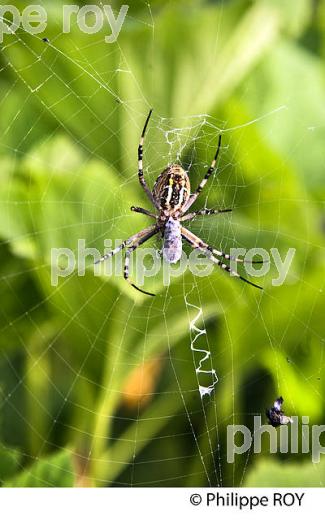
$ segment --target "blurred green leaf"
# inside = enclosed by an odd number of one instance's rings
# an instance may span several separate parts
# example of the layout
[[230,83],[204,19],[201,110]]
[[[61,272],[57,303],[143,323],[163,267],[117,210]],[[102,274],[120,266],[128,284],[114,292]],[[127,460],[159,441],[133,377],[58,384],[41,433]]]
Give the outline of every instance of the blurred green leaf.
[[10,478],[20,469],[22,456],[19,451],[0,444],[0,486],[4,480]]
[[248,472],[244,482],[244,487],[318,487],[323,486],[325,475],[325,466],[323,460],[319,464],[307,462],[297,464],[288,461],[278,462],[269,459],[265,459],[256,463],[255,467]]
[[37,461],[16,477],[6,481],[5,483],[5,487],[72,487],[75,482],[75,477],[73,463],[71,454],[67,451],[63,451],[48,458]]

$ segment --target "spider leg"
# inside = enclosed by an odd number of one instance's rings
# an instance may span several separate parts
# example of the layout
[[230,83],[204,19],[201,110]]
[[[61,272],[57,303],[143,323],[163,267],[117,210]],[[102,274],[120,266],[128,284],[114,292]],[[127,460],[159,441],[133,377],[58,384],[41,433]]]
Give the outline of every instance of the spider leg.
[[130,247],[128,247],[125,253],[124,274],[124,279],[135,289],[144,294],[151,296],[155,296],[155,294],[145,291],[136,286],[133,282],[130,281],[129,276],[129,269],[130,257],[133,252],[141,245],[144,243],[153,236],[159,231],[156,227],[150,231],[144,236]]
[[154,198],[146,182],[144,177],[143,166],[143,151],[144,139],[147,127],[152,113],[152,109],[151,109],[148,115],[142,132],[138,149],[138,175],[139,181],[149,199],[154,206],[158,209],[160,208],[154,199]]
[[261,264],[265,262],[262,260],[246,260],[236,257],[233,256],[218,250],[212,247],[205,243],[198,237],[193,233],[187,229],[185,228],[181,228],[186,231],[187,235],[186,240],[191,238],[192,243],[198,243],[208,250],[209,251],[214,255],[221,257],[222,257],[227,260],[232,261],[239,263]]
[[230,212],[233,210],[231,209],[227,209],[215,210],[203,209],[205,210],[201,210],[191,213],[190,213],[180,218],[180,222],[188,221],[189,220],[193,220],[195,217],[200,216],[209,215],[213,215],[223,213]]
[[[202,250],[205,255],[209,258],[222,269],[226,271],[230,274],[255,287],[259,289],[263,289],[262,287],[257,285],[243,277],[233,270],[227,265],[223,263],[220,259],[216,258],[212,255],[219,253],[227,259],[232,260],[232,258],[227,255],[212,248],[201,240],[195,235],[185,228],[181,226],[181,232],[182,236],[194,249],[196,248]],[[239,259],[234,259],[235,260],[241,260]]]
[[212,174],[215,170],[215,168],[219,153],[221,146],[221,140],[222,138],[221,133],[219,136],[217,149],[213,160],[205,176],[199,185],[196,190],[189,198],[183,209],[183,213],[185,213],[192,205],[196,200],[206,184]]
[[138,243],[136,242],[144,243],[140,241],[147,236],[149,238],[153,235],[150,233],[154,232],[153,234],[157,233],[158,231],[156,227],[157,226],[150,226],[150,227],[140,231],[134,235],[130,237],[124,241],[118,246],[114,249],[95,262],[95,265],[103,262],[109,258],[115,255],[129,245],[131,246],[134,243]]
[[155,219],[157,219],[157,215],[143,208],[139,207],[132,206],[130,209],[131,209],[131,211],[139,213],[146,215]]

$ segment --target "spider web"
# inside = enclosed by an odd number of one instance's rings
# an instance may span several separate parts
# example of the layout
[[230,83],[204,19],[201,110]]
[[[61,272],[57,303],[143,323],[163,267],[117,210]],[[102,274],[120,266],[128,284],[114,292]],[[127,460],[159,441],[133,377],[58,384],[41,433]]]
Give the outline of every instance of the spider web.
[[[20,452],[18,467],[42,486],[54,485],[51,474],[61,467],[54,454],[62,453],[71,463],[62,470],[77,485],[156,486],[245,484],[247,473],[258,457],[249,451],[241,462],[226,465],[226,425],[247,424],[282,392],[292,415],[300,415],[303,409],[294,398],[289,379],[296,378],[316,401],[324,404],[320,386],[323,362],[323,340],[320,328],[315,325],[312,312],[319,307],[319,289],[315,279],[306,276],[315,237],[310,228],[303,238],[282,224],[287,217],[284,204],[313,204],[307,188],[288,194],[286,188],[272,196],[273,176],[279,183],[278,162],[257,171],[250,165],[258,151],[248,138],[250,132],[261,133],[265,142],[273,143],[276,131],[289,117],[286,101],[242,117],[238,123],[229,122],[231,107],[219,119],[207,113],[180,112],[177,99],[168,101],[177,115],[166,118],[155,65],[161,46],[157,11],[144,2],[140,11],[130,9],[126,19],[126,30],[144,31],[147,35],[136,50],[121,36],[115,44],[103,45],[103,35],[80,35],[74,25],[71,35],[63,35],[59,20],[54,21],[48,43],[19,31],[7,39],[2,48],[1,110],[4,115],[0,150],[3,175],[8,187],[1,197],[3,208],[2,241],[4,264],[1,278],[4,298],[2,337],[2,418],[1,441]],[[218,173],[206,186],[195,207],[215,209],[233,207],[233,214],[198,218],[187,227],[210,244],[226,252],[232,247],[280,247],[291,242],[301,249],[300,264],[288,278],[292,286],[290,320],[279,331],[275,330],[276,313],[287,312],[286,305],[266,277],[264,295],[215,268],[213,275],[200,278],[187,273],[173,278],[169,287],[162,287],[161,274],[146,280],[145,289],[159,293],[153,300],[138,295],[119,277],[94,277],[89,266],[83,279],[75,271],[53,288],[49,283],[50,247],[70,247],[77,255],[77,238],[85,239],[87,246],[103,250],[104,239],[124,239],[146,226],[147,218],[129,213],[129,203],[149,208],[137,179],[136,148],[146,115],[153,104],[155,110],[144,143],[145,176],[150,187],[166,165],[178,160],[190,173],[192,190],[204,175],[215,152],[219,133],[224,134]],[[319,371],[302,366],[298,344],[292,346],[286,366],[287,333],[297,326],[305,333],[319,362]],[[213,54],[226,36],[221,29],[225,7],[221,1],[217,27],[213,34]],[[301,123],[299,136],[289,150],[293,157],[309,129]],[[310,294],[311,311],[303,315],[300,303],[306,289]],[[135,58],[142,51],[151,67],[142,70]],[[264,221],[266,205],[273,206],[273,225]],[[46,460],[47,472],[39,474],[37,462]],[[262,357],[247,341],[261,342]],[[204,65],[201,80],[207,76],[212,61]],[[318,465],[314,465],[320,486],[323,481]],[[255,394],[263,385],[268,389],[260,398]],[[153,246],[159,250],[162,244],[156,239]],[[21,440],[20,429],[25,433],[25,445]],[[243,155],[243,141],[250,144]],[[265,185],[272,195],[265,199]],[[8,424],[15,424],[14,431],[8,431]],[[253,172],[250,177],[245,174],[247,167]]]

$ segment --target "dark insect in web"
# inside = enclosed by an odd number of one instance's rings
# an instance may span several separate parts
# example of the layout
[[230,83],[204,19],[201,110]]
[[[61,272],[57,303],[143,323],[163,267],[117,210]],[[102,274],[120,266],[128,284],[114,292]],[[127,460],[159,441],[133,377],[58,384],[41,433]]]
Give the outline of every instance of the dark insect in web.
[[276,427],[287,424],[293,422],[292,418],[285,415],[281,408],[284,401],[282,397],[280,395],[275,401],[272,408],[266,410],[266,415],[269,420],[269,424],[275,427]]

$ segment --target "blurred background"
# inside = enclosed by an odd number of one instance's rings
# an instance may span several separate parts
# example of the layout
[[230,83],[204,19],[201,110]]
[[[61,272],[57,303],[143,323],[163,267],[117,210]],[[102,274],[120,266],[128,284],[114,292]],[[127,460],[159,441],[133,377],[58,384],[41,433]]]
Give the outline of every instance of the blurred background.
[[[44,34],[29,35],[21,27],[15,34],[5,36],[0,55],[0,250],[1,257],[0,362],[0,481],[2,486],[322,486],[325,480],[325,461],[313,465],[310,454],[270,454],[267,435],[263,440],[262,453],[237,455],[233,464],[227,462],[227,425],[243,424],[252,430],[254,415],[266,423],[265,410],[282,394],[286,415],[309,417],[310,424],[325,424],[324,317],[325,16],[325,1],[309,0],[272,0],[172,1],[131,2],[117,42],[105,43],[105,37],[111,33],[107,22],[99,34],[83,34],[73,18],[70,33],[62,33],[62,2],[38,2],[48,11],[48,26]],[[214,154],[219,133],[224,132],[218,177],[214,177],[194,208],[234,207],[232,214],[197,219],[187,226],[217,248],[247,247],[277,248],[283,259],[290,247],[297,250],[286,282],[280,287],[271,285],[276,269],[256,281],[265,287],[262,293],[218,271],[207,277],[195,277],[189,272],[173,278],[169,287],[164,287],[160,275],[146,281],[145,289],[158,293],[153,299],[132,290],[120,277],[94,276],[90,263],[83,278],[75,272],[51,285],[51,248],[68,247],[76,252],[78,239],[102,251],[104,239],[124,239],[147,225],[148,218],[130,213],[131,204],[149,207],[137,179],[137,144],[149,107],[155,108],[145,145],[145,171],[150,187],[165,165],[177,159],[190,170],[192,186],[198,184]],[[195,335],[191,322],[197,317],[196,326],[205,331],[194,345],[209,351],[218,380],[211,395],[200,398],[199,384],[204,384],[196,372],[200,358],[190,349]],[[110,2],[117,17],[122,3],[115,1]],[[22,11],[27,3],[16,1],[14,5]]]

